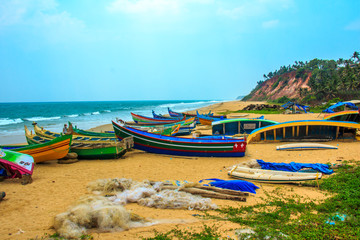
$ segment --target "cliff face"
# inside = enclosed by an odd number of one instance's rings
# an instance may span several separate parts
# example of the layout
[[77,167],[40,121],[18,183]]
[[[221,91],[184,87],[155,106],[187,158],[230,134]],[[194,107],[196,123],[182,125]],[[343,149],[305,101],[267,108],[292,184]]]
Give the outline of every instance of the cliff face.
[[296,78],[296,71],[286,73],[279,76],[276,76],[263,82],[260,86],[258,86],[256,90],[252,92],[248,95],[246,100],[256,101],[263,100],[274,100],[286,96],[289,98],[301,98],[300,93],[300,89],[305,89],[310,90],[308,83],[311,76],[311,72],[306,73],[303,78]]

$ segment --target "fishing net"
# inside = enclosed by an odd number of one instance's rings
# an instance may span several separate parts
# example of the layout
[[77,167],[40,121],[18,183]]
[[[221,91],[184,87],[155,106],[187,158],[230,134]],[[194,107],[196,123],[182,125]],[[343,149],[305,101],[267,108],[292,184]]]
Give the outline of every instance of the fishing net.
[[123,178],[118,178],[114,179],[100,179],[88,184],[87,188],[93,195],[86,196],[81,198],[64,213],[58,214],[54,219],[54,228],[63,238],[77,238],[86,233],[90,229],[95,229],[98,231],[120,231],[135,227],[153,224],[140,216],[133,214],[123,207],[128,203],[137,203],[140,205],[149,207],[173,209],[205,210],[216,209],[217,205],[212,203],[210,199],[197,196],[184,192],[178,191],[178,189],[170,190],[160,190],[164,183],[160,182],[152,182],[148,181],[138,182]]

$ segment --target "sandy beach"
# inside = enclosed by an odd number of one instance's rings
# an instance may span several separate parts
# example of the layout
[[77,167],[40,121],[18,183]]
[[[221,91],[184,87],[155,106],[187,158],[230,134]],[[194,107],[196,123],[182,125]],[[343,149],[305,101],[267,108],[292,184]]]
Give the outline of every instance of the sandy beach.
[[[19,179],[8,179],[2,182],[0,191],[5,191],[7,195],[4,200],[0,202],[0,226],[0,239],[20,239],[41,238],[45,233],[52,234],[56,233],[52,226],[54,217],[58,214],[64,212],[77,200],[88,193],[86,188],[87,184],[98,179],[119,178],[129,178],[137,181],[150,180],[158,181],[171,180],[186,180],[192,182],[197,182],[202,179],[211,178],[230,179],[227,175],[227,168],[233,165],[253,159],[260,159],[275,162],[335,163],[347,160],[360,160],[360,149],[357,142],[334,141],[326,144],[337,146],[339,150],[285,151],[275,151],[279,143],[251,144],[247,146],[245,157],[236,158],[183,157],[151,154],[136,150],[131,151],[125,154],[124,158],[113,160],[84,160],[71,164],[58,164],[56,160],[35,165],[33,176],[33,183],[22,186]],[[166,232],[176,227],[189,229],[202,227],[204,223],[208,225],[216,224],[225,236],[234,237],[234,229],[241,227],[233,223],[223,221],[203,220],[195,216],[202,213],[201,211],[193,210],[158,209],[141,206],[135,203],[124,206],[128,210],[156,223],[150,226],[134,228],[119,232],[88,232],[96,239],[139,239],[154,236],[154,230],[161,232]],[[280,187],[284,192],[290,192],[314,199],[321,199],[325,198],[325,193],[315,188],[286,184],[267,184],[255,183],[259,188],[256,195],[250,194],[246,202],[212,199],[212,202],[220,206],[232,206],[251,205],[259,202],[265,193]],[[232,101],[215,104],[198,110],[201,114],[210,110],[216,114],[223,112],[240,110],[249,104],[256,104],[262,102],[251,102]],[[296,120],[313,119],[322,119],[324,115],[316,113],[308,114],[267,114],[264,118],[281,122]],[[99,131],[112,130],[112,124],[106,124],[90,130]],[[262,116],[260,114],[248,114],[249,118]],[[241,114],[232,113],[227,117],[234,117]]]

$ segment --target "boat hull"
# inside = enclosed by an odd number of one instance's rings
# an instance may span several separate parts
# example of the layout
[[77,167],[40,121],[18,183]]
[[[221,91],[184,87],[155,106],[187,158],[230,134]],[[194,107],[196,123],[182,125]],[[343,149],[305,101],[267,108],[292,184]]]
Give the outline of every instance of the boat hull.
[[71,139],[72,135],[65,135],[45,143],[39,144],[29,145],[15,146],[17,145],[9,146],[0,146],[2,148],[7,149],[29,155],[33,157],[36,163],[64,158],[68,153],[70,149]]
[[126,137],[132,136],[134,139],[134,148],[153,153],[172,155],[187,156],[216,157],[241,157],[245,155],[246,143],[243,139],[219,140],[196,139],[162,136],[141,131],[133,128],[121,126],[113,122],[113,125],[116,136],[121,140]]
[[260,169],[256,169],[245,167],[240,167],[236,166],[227,173],[231,177],[244,180],[260,182],[269,183],[291,183],[308,181],[321,179],[323,173],[313,172],[295,172],[279,171]]
[[356,130],[360,128],[360,124],[353,122],[334,121],[316,120],[304,120],[302,121],[294,121],[281,123],[272,125],[254,130],[248,137],[248,143],[255,142],[281,142],[279,141],[288,142],[319,142],[337,140],[339,139],[344,140],[348,139],[350,140],[354,140],[356,136]]

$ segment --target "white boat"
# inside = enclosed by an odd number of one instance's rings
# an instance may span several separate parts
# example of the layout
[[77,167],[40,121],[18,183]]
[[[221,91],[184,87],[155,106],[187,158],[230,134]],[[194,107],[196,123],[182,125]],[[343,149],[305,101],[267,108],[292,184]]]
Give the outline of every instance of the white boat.
[[245,180],[261,182],[270,183],[290,183],[321,179],[323,173],[319,172],[296,172],[280,171],[260,169],[252,168],[241,166],[234,166],[228,173],[229,176],[235,178]]
[[312,150],[331,149],[338,149],[337,147],[325,144],[315,143],[310,142],[308,143],[300,143],[286,144],[275,147],[278,149],[276,150]]

